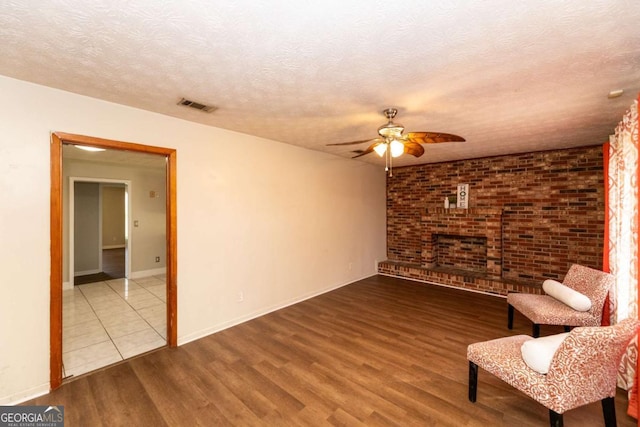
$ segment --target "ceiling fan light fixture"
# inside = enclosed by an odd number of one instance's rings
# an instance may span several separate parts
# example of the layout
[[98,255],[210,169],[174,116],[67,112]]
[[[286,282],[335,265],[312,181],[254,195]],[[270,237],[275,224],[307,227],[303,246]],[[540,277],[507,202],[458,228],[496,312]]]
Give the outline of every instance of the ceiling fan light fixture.
[[465,138],[452,134],[436,132],[413,132],[403,135],[404,128],[401,124],[393,123],[393,120],[398,112],[396,108],[387,108],[382,112],[387,119],[387,123],[378,128],[379,138],[339,143],[331,143],[326,145],[331,146],[335,146],[352,145],[366,143],[370,144],[365,150],[352,151],[358,155],[351,157],[355,159],[375,151],[381,157],[385,157],[385,169],[391,178],[392,174],[393,158],[397,158],[406,153],[417,158],[422,156],[425,152],[421,144],[425,144],[451,142],[464,142]]
[[93,152],[97,152],[106,151],[104,150],[106,149],[97,147],[80,145],[74,145],[75,148],[80,149],[86,151]]
[[387,149],[387,144],[385,143],[380,143],[373,148],[376,153],[381,157],[383,157]]
[[390,120],[387,124],[383,125],[378,128],[378,134],[385,138],[400,138],[404,130],[404,126],[400,124],[394,123]]
[[403,143],[397,139],[393,139],[390,143],[390,148],[391,156],[394,157],[398,157],[404,154],[405,147]]

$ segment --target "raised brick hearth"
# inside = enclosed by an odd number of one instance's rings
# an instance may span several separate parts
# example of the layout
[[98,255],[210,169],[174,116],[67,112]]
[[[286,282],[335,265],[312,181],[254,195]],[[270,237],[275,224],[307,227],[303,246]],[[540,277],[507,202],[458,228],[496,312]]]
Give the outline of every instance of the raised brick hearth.
[[542,294],[542,289],[540,285],[534,284],[530,284],[506,279],[494,278],[467,270],[437,267],[428,268],[410,264],[386,260],[379,263],[378,268],[379,273],[391,276],[405,278],[430,283],[460,288],[468,290],[501,295],[505,295],[509,292],[524,292],[538,294]]
[[[561,280],[571,264],[576,263],[599,269],[602,265],[602,251],[604,232],[604,188],[602,146],[587,147],[422,165],[394,169],[393,177],[387,178],[387,260],[379,263],[379,273],[503,295],[510,291],[540,293],[540,285],[545,278]],[[469,184],[469,209],[445,209],[442,202],[445,197],[455,195],[457,184]]]

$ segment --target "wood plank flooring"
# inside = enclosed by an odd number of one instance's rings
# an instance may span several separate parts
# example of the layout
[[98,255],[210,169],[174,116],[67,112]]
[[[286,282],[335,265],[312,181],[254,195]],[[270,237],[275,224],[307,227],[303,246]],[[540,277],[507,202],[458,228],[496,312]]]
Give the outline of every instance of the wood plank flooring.
[[[506,329],[506,301],[500,298],[380,276],[374,276],[174,349],[165,348],[73,380],[54,392],[24,404],[65,405],[65,426],[225,426],[518,426],[548,426],[548,410],[484,371],[480,371],[477,403],[470,403],[467,398],[468,367],[465,348],[471,343],[503,336],[530,332],[531,324],[516,312],[513,332]],[[596,403],[566,412],[565,426],[603,426],[601,404]],[[636,421],[626,415],[627,394],[620,390],[616,399],[618,426],[636,426]],[[561,328],[542,328],[542,335],[562,332]]]
[[103,249],[102,260],[102,272],[93,274],[78,276],[74,276],[74,285],[78,285],[121,278],[125,277],[125,248],[115,248],[113,249]]

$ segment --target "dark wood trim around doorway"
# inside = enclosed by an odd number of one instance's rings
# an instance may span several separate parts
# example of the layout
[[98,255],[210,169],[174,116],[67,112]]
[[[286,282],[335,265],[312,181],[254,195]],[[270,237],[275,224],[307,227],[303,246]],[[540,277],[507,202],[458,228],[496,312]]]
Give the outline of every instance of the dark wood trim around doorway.
[[177,347],[177,213],[176,169],[177,165],[175,149],[151,146],[134,143],[117,141],[60,132],[53,132],[51,138],[51,151],[50,238],[51,269],[50,284],[50,387],[53,391],[62,384],[62,260],[63,256],[62,203],[62,143],[78,144],[103,148],[125,150],[167,156],[166,182],[166,253],[167,331],[167,344],[171,347]]
[[62,381],[62,256],[63,252],[62,243],[62,225],[63,221],[62,210],[62,144],[59,138],[53,133],[51,143],[51,165],[50,218],[50,343],[50,386],[52,390],[60,386]]

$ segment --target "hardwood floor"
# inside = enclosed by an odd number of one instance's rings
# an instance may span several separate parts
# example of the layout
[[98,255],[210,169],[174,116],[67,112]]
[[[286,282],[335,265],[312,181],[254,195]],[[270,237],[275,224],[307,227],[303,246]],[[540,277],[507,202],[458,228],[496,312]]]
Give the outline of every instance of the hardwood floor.
[[[506,329],[506,301],[500,298],[379,276],[375,276],[173,349],[165,348],[73,380],[54,392],[24,404],[65,405],[65,426],[164,426],[226,425],[243,426],[315,426],[319,425],[418,426],[548,426],[547,409],[484,371],[479,373],[478,399],[475,404],[467,400],[468,366],[465,349],[470,343],[513,334],[530,333],[530,323],[516,312],[513,332]],[[566,412],[565,426],[603,426],[601,405],[596,403]],[[636,421],[626,415],[626,393],[620,390],[616,399],[618,426],[636,426]],[[542,328],[542,335],[561,332],[561,328]]]
[[109,275],[113,279],[125,277],[125,248],[115,248],[113,249],[103,249],[103,272]]
[[74,276],[74,285],[78,285],[121,278],[125,277],[125,248],[116,248],[114,249],[103,249],[102,258],[102,272],[94,274],[78,276]]

